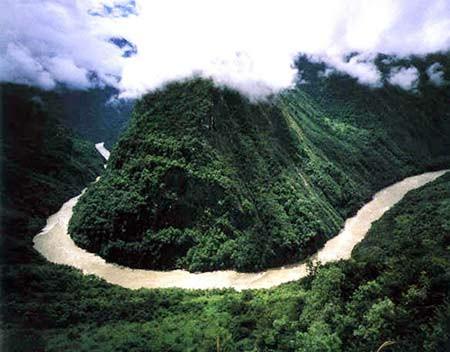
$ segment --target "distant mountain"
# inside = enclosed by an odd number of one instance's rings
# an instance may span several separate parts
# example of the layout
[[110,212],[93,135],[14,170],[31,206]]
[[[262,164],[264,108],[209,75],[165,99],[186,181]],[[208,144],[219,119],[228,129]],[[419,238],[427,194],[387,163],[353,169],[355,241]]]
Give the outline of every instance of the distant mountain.
[[[144,97],[137,104],[130,125],[114,148],[104,177],[87,191],[78,204],[70,225],[70,231],[78,245],[96,252],[111,261],[134,267],[165,269],[179,267],[197,271],[231,268],[252,271],[297,261],[312,253],[339,230],[344,220],[377,190],[403,177],[429,169],[448,167],[450,163],[450,90],[426,82],[420,83],[418,92],[408,92],[394,86],[374,89],[358,84],[354,79],[341,74],[321,75],[324,65],[311,63],[300,57],[298,62],[308,83],[259,103],[252,103],[233,90],[215,87],[212,82],[199,79],[169,85],[164,89]],[[447,56],[441,56],[446,72],[448,76]]]
[[0,91],[8,92],[14,89],[19,90],[25,96],[32,96],[45,102],[50,115],[55,118],[63,125],[72,130],[82,138],[96,143],[103,141],[110,148],[117,140],[119,136],[126,127],[131,116],[134,100],[130,100],[118,99],[118,92],[115,88],[108,87],[85,90],[71,90],[61,87],[53,91],[46,91],[36,88],[25,86],[9,84],[0,84]]
[[63,112],[62,122],[68,127],[72,129],[82,137],[93,142],[97,142],[104,141],[108,147],[111,147],[117,140],[122,131],[125,129],[131,116],[131,112],[134,104],[134,100],[123,100],[117,98],[118,91],[113,88],[107,87],[83,91],[69,90],[62,90],[56,93],[61,105]]

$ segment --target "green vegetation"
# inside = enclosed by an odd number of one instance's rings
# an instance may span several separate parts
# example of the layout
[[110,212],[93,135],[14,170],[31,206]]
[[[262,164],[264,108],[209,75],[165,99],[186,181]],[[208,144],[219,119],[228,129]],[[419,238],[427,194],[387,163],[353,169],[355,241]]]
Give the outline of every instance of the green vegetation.
[[129,120],[134,102],[133,100],[124,100],[116,99],[118,92],[116,89],[108,87],[100,88],[85,90],[72,90],[62,89],[55,94],[61,104],[63,111],[63,117],[61,121],[64,125],[72,129],[83,138],[95,143],[100,142],[104,142],[109,149],[114,144],[127,125]]
[[450,174],[409,194],[372,228],[367,238],[354,250],[353,259],[313,269],[314,274],[304,280],[281,286],[275,289],[238,292],[230,290],[195,291],[179,290],[143,290],[133,291],[109,285],[91,276],[84,276],[75,270],[42,262],[26,265],[8,267],[3,276],[3,285],[13,288],[15,293],[4,296],[4,314],[9,321],[6,327],[7,351],[47,350],[52,351],[215,351],[218,339],[221,351],[327,351],[373,352],[386,340],[396,341],[384,351],[430,352],[447,351],[450,343],[449,325],[450,309],[448,302],[450,291]]
[[15,85],[0,85],[1,107],[2,136],[1,143],[2,148],[1,159],[2,172],[1,179],[1,228],[4,254],[0,257],[3,263],[10,258],[32,256],[29,247],[32,238],[45,224],[45,219],[52,213],[57,211],[63,202],[76,195],[103,170],[102,161],[92,144],[78,138],[61,125],[60,121],[64,116],[59,99],[52,94],[28,87]]
[[133,267],[162,269],[185,268],[191,271],[204,271],[228,268],[235,268],[242,271],[254,271],[297,261],[316,251],[327,239],[336,234],[346,218],[357,210],[375,191],[408,175],[447,165],[450,159],[450,111],[447,104],[450,98],[448,90],[423,84],[423,95],[403,91],[393,87],[374,89],[361,86],[347,76],[333,75],[326,79],[316,78],[321,66],[303,63],[311,83],[286,92],[266,102],[252,103],[234,91],[215,87],[211,82],[198,79],[168,85],[165,89],[146,96],[137,104],[129,127],[113,150],[109,166],[103,178],[89,189],[77,205],[70,226],[70,233],[79,245],[100,255],[110,261]]
[[[273,289],[238,292],[231,290],[192,291],[171,289],[133,291],[110,285],[96,278],[67,267],[48,263],[32,249],[32,238],[45,223],[45,218],[54,211],[68,198],[76,194],[101,171],[102,162],[92,146],[75,137],[57,123],[50,123],[56,113],[62,121],[65,114],[41,92],[22,87],[5,86],[2,92],[2,174],[2,240],[1,311],[2,351],[218,351],[244,351],[373,352],[386,341],[396,342],[382,351],[401,352],[442,352],[450,350],[450,174],[409,194],[374,226],[365,240],[355,249],[351,260],[312,268],[311,276]],[[370,196],[369,187],[377,188],[407,174],[429,168],[447,167],[449,114],[442,99],[450,92],[438,89],[431,95],[413,95],[391,88],[366,91],[346,77],[333,77],[317,82],[317,88],[303,86],[278,98],[275,105],[267,104],[284,117],[291,138],[275,144],[280,148],[304,149],[308,157],[297,151],[274,165],[285,172],[300,159],[300,184],[293,186],[311,192],[301,197],[342,218],[363,199]],[[360,192],[359,197],[342,209],[334,205],[340,198],[332,198],[327,186],[337,190],[346,187]],[[322,89],[330,104],[323,103],[314,89]],[[320,220],[321,213],[307,213],[306,219]],[[111,157],[116,163],[121,152],[119,145]],[[335,169],[346,175],[345,181],[336,177]],[[342,80],[342,84],[328,85],[330,80]],[[381,105],[378,95],[382,96],[387,105]],[[345,185],[349,177],[355,185]],[[416,128],[408,126],[409,117]],[[267,139],[254,138],[261,144]]]
[[[188,267],[191,271],[235,267],[244,270],[253,270],[299,258],[297,248],[305,247],[311,251],[316,248],[317,237],[327,238],[337,231],[342,219],[325,203],[307,199],[306,182],[297,171],[302,162],[286,123],[275,106],[268,104],[253,105],[237,93],[226,89],[216,89],[210,81],[196,80],[172,85],[165,90],[148,96],[137,105],[130,126],[115,148],[104,177],[82,198],[71,223],[70,230],[78,244],[109,259],[131,266],[165,268]],[[284,210],[284,203],[303,201],[303,209]],[[295,212],[296,222],[304,224],[303,228],[290,222],[287,211]],[[319,214],[330,221],[322,223],[307,214]]]

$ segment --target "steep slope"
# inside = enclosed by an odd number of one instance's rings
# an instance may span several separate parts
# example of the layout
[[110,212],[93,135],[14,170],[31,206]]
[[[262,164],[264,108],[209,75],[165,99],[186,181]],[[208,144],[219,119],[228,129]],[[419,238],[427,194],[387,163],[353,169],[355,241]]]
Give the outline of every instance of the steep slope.
[[121,100],[115,98],[119,91],[109,87],[90,89],[85,91],[65,90],[58,91],[56,95],[62,107],[64,118],[61,120],[63,124],[77,133],[83,138],[92,142],[105,142],[108,147],[112,146],[126,127],[130,118],[134,100]]
[[[321,124],[326,126],[331,135],[329,139],[343,142],[353,147],[364,150],[365,162],[375,167],[383,159],[390,162],[394,159],[388,154],[393,154],[395,159],[401,152],[413,162],[418,159],[429,160],[431,154],[437,167],[445,164],[450,146],[448,121],[450,120],[450,108],[448,104],[450,100],[450,55],[431,55],[426,58],[412,58],[389,64],[382,63],[390,57],[380,56],[377,61],[379,69],[383,73],[385,88],[371,88],[357,83],[357,81],[343,74],[335,73],[323,78],[325,68],[324,64],[312,64],[304,58],[299,58],[297,65],[302,68],[302,74],[309,84],[302,84],[300,90],[312,100],[310,105],[321,108],[323,118]],[[387,77],[390,68],[400,65],[417,67],[420,77],[417,88],[410,92],[389,84]],[[447,85],[437,86],[429,81],[426,71],[432,63],[441,63]],[[330,143],[322,143],[328,156],[333,153]],[[377,146],[382,149],[372,150],[368,147],[377,144],[377,140],[383,140]],[[374,162],[377,153],[383,156]],[[350,160],[344,160],[346,165]],[[298,99],[293,97],[294,102]]]
[[5,351],[109,351],[113,350],[184,351],[210,351],[216,349],[218,340],[223,351],[292,351],[374,352],[385,341],[394,340],[391,351],[402,352],[424,352],[448,351],[450,340],[449,328],[450,262],[448,247],[450,239],[450,173],[440,179],[408,195],[373,227],[368,236],[354,252],[354,259],[330,264],[324,267],[314,267],[309,278],[269,290],[249,290],[241,292],[230,290],[197,291],[172,289],[158,290],[129,290],[114,286],[66,267],[54,265],[41,261],[35,266],[11,266],[2,277],[4,286],[20,288],[3,297],[2,304],[8,323],[5,327]]
[[58,209],[62,202],[75,195],[102,171],[102,161],[92,144],[82,141],[60,124],[64,114],[59,106],[54,104],[49,93],[28,87],[16,85],[2,85],[0,89],[2,126],[1,147],[2,147],[1,160],[2,170],[1,181],[1,233],[5,251],[1,257],[2,261],[28,260],[31,255],[28,246],[24,246],[45,223],[45,218]]
[[[146,97],[137,105],[131,125],[113,152],[109,166],[103,179],[91,188],[83,199],[72,221],[71,230],[75,238],[80,244],[122,263],[133,266],[168,268],[175,266],[188,266],[192,271],[234,266],[249,270],[280,263],[279,257],[296,258],[295,247],[315,247],[315,240],[295,233],[292,224],[283,220],[284,211],[273,192],[285,192],[289,183],[291,194],[303,193],[306,182],[297,171],[302,162],[288,128],[278,109],[272,104],[253,105],[237,93],[230,90],[215,88],[210,81],[196,80],[172,85],[165,90]],[[326,238],[338,228],[340,220],[327,205],[319,202],[309,202],[305,199],[305,211],[317,213],[331,220],[326,223],[305,218],[305,231]]]
[[[399,93],[408,98],[400,105],[413,115],[408,122],[412,127],[402,128],[405,115],[398,116],[394,111],[381,115],[370,106],[378,106],[378,102],[364,105],[370,115],[378,116],[374,122],[362,112],[362,105],[357,98],[347,113],[325,108],[316,95],[301,87],[262,103],[252,103],[234,91],[215,87],[211,82],[198,79],[169,85],[165,89],[146,96],[137,104],[131,124],[113,151],[105,176],[88,190],[77,206],[70,225],[70,232],[78,244],[112,261],[134,267],[163,268],[183,267],[193,271],[233,268],[250,271],[293,262],[313,252],[340,228],[345,217],[352,213],[376,190],[405,176],[438,166],[449,160],[448,143],[450,124],[445,104],[430,117],[420,107],[408,108],[410,103],[421,99],[406,93]],[[423,138],[411,138],[411,131],[424,127]],[[445,90],[437,99],[446,99]],[[399,99],[386,99],[388,105]]]
[[[22,239],[21,247],[0,256],[9,264],[2,266],[1,278],[2,294],[1,304],[3,341],[0,349],[7,351],[109,351],[114,350],[187,351],[215,351],[218,340],[222,351],[306,351],[317,350],[372,352],[388,339],[395,340],[392,351],[448,351],[450,346],[449,267],[449,221],[450,175],[408,196],[374,227],[368,237],[355,252],[355,259],[316,268],[308,279],[271,290],[252,290],[238,293],[230,290],[197,291],[177,290],[126,290],[64,266],[50,264],[33,251],[31,238],[45,222],[46,216],[86,185],[81,179],[90,180],[97,174],[97,167],[85,166],[98,158],[91,145],[86,145],[85,154],[74,154],[71,149],[59,149],[54,142],[40,165],[57,164],[57,169],[66,169],[68,164],[77,161],[82,167],[72,168],[70,174],[58,173],[62,178],[55,178],[54,168],[43,168],[38,179],[49,177],[57,186],[49,193],[40,187],[31,188],[39,196],[21,213],[20,222],[30,226],[14,228],[13,235]],[[321,134],[342,128],[338,125],[328,129],[326,122],[317,132],[313,122],[306,129],[306,122],[315,118],[316,114],[305,114],[299,117],[296,112],[291,118],[299,119],[297,125],[314,150],[332,145],[345,137],[338,133],[336,139]],[[343,121],[345,130],[355,131],[349,127],[357,125],[359,133],[369,138],[374,133],[383,134],[366,123],[359,125],[359,119],[368,116],[363,113],[352,121],[345,121],[345,117],[357,109],[354,105],[335,115],[324,112],[319,121],[328,117],[331,122]],[[27,162],[39,157],[44,150],[45,140],[22,154],[22,169],[15,176],[23,176],[30,172]],[[3,104],[2,116],[3,138],[2,172],[7,174],[6,159],[7,120],[5,113],[7,105]],[[49,136],[68,139],[67,130],[58,125],[49,124]],[[391,141],[397,141],[400,149],[404,147],[403,139],[390,138],[392,130],[385,130],[386,134],[373,151]],[[372,176],[369,169],[360,168],[366,172],[360,179],[369,185],[383,176],[378,172]],[[446,132],[441,107],[431,110],[429,115],[442,122],[441,135]],[[54,195],[51,209],[35,213],[49,194]],[[65,185],[68,176],[77,179],[77,185],[68,195]],[[436,147],[445,146],[445,138],[437,138],[430,134],[430,144]],[[29,189],[21,187],[14,199],[18,201],[31,195]],[[365,144],[355,137],[345,143],[357,149]],[[437,153],[431,158],[412,160],[420,165],[438,160]],[[332,147],[327,153],[321,153],[319,160],[333,160]],[[15,129],[24,134],[29,132],[21,121]],[[430,97],[429,108],[441,100],[438,95]],[[408,121],[411,105],[406,105],[404,118]],[[359,160],[364,161],[364,154],[371,149],[369,144],[361,153]],[[416,151],[425,150],[423,142],[418,140]],[[86,154],[91,161],[80,159]],[[18,134],[9,132],[12,140]],[[406,160],[414,159],[407,152]],[[334,91],[345,96],[345,91]],[[359,108],[364,112],[364,103]]]
[[[30,97],[34,94],[41,100],[46,103],[47,114],[58,121],[61,124],[83,139],[96,143],[102,141],[109,147],[113,145],[128,124],[134,103],[132,99],[129,100],[117,99],[118,91],[112,87],[95,88],[84,90],[73,90],[61,87],[51,91],[41,90],[29,87],[22,86],[21,91],[24,95]],[[0,86],[0,91],[10,91],[14,85],[18,89],[19,85],[15,85],[2,83]]]

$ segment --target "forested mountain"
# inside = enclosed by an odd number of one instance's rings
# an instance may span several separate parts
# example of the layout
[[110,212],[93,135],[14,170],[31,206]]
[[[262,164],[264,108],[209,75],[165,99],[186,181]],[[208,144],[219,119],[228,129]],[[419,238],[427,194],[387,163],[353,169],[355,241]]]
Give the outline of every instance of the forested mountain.
[[[307,82],[262,102],[252,102],[231,89],[217,87],[210,81],[198,79],[172,84],[141,99],[136,105],[130,125],[114,149],[104,177],[87,191],[78,204],[71,222],[70,232],[77,243],[111,261],[134,267],[163,269],[186,268],[193,272],[229,268],[251,271],[294,262],[312,253],[339,230],[346,218],[357,210],[375,191],[408,175],[447,166],[450,160],[450,93],[447,87],[437,87],[423,79],[416,92],[408,92],[392,86],[373,88],[362,86],[350,77],[337,73],[322,77],[323,64],[313,64],[300,57],[298,63]],[[429,60],[440,60],[448,69],[448,57],[444,55]]]
[[2,262],[14,261],[19,257],[25,257],[29,255],[31,239],[45,224],[45,218],[58,209],[64,201],[77,194],[103,170],[102,161],[92,144],[82,140],[61,124],[65,117],[65,112],[58,96],[41,90],[19,85],[5,84],[0,87],[1,107],[1,127],[2,131],[1,142],[1,209],[1,233],[5,251],[1,257]]
[[55,91],[46,91],[28,86],[11,84],[0,84],[2,134],[1,139],[1,201],[2,205],[1,220],[4,247],[15,247],[18,239],[30,240],[29,236],[40,230],[45,223],[45,218],[60,207],[63,202],[76,194],[103,171],[102,160],[93,147],[94,142],[105,141],[107,145],[112,146],[127,123],[131,112],[132,101],[118,101],[114,103],[106,103],[118,92],[112,88],[96,89],[81,91],[62,89]]
[[250,290],[242,292],[231,290],[198,291],[171,289],[134,291],[108,284],[92,276],[88,276],[67,267],[54,265],[41,260],[5,267],[2,279],[3,287],[9,287],[2,299],[2,310],[7,322],[4,326],[5,350],[10,351],[201,351],[280,351],[303,352],[375,352],[385,341],[393,343],[383,351],[400,352],[447,352],[450,345],[450,308],[448,302],[450,291],[450,260],[448,248],[450,241],[450,174],[409,194],[373,227],[365,239],[353,252],[353,259],[312,269],[309,278],[268,290]]
[[118,92],[115,88],[105,87],[80,91],[74,90],[61,89],[57,94],[63,110],[64,117],[61,122],[66,126],[72,129],[83,138],[93,142],[104,142],[109,149],[115,143],[121,133],[126,127],[130,118],[134,100],[125,100],[117,98]]
[[[2,87],[2,236],[3,242],[1,286],[1,351],[212,351],[373,352],[387,340],[394,343],[383,351],[401,352],[444,352],[450,349],[450,255],[450,175],[409,194],[374,225],[364,241],[354,251],[351,260],[311,268],[311,274],[305,279],[268,290],[222,290],[196,291],[172,289],[130,291],[68,267],[49,263],[32,249],[32,237],[40,230],[48,216],[102,172],[104,164],[91,143],[85,142],[61,125],[65,115],[60,105],[49,100],[50,94],[26,87],[7,85]],[[383,185],[424,169],[449,168],[449,136],[448,87],[436,87],[423,80],[418,92],[405,92],[393,86],[372,90],[343,75],[316,76],[323,66],[309,65],[312,80],[263,103],[254,104],[234,91],[215,87],[210,81],[197,80],[176,84],[143,98],[135,110],[131,125],[113,151],[107,170],[80,204],[76,217],[92,205],[91,211],[104,217],[118,214],[127,206],[133,220],[133,209],[149,209],[138,188],[146,184],[157,205],[183,204],[221,196],[224,208],[237,205],[237,215],[211,202],[194,217],[194,225],[203,224],[222,232],[245,209],[267,215],[259,218],[250,213],[248,226],[312,229],[331,230]],[[216,267],[221,239],[208,245],[195,243],[199,255],[190,257],[167,251],[173,237],[160,237],[167,240],[156,253],[163,259],[177,258],[194,270]],[[260,234],[262,249],[289,234],[286,244],[303,237],[306,232],[280,232],[274,242]],[[189,198],[178,188],[173,188],[184,176],[195,197]],[[259,243],[253,243],[243,230],[232,239],[242,238],[258,250]],[[222,215],[215,224],[210,220],[215,211]],[[133,185],[128,198],[117,197],[129,189]],[[122,227],[124,218],[114,218]],[[112,203],[112,211],[103,207]],[[272,264],[260,262],[254,267]],[[276,226],[266,219],[280,222]],[[160,179],[169,170],[169,177]]]
[[[116,142],[119,136],[126,127],[131,116],[131,112],[134,104],[134,99],[119,99],[117,90],[111,87],[95,88],[84,90],[75,90],[62,87],[52,91],[48,91],[26,86],[7,84],[0,84],[0,91],[5,92],[1,94],[10,94],[11,90],[16,90],[19,97],[21,95],[29,97],[33,97],[46,103],[48,109],[48,113],[61,124],[70,129],[81,138],[95,143],[100,142],[104,142],[109,149]],[[9,103],[5,99],[4,104]]]

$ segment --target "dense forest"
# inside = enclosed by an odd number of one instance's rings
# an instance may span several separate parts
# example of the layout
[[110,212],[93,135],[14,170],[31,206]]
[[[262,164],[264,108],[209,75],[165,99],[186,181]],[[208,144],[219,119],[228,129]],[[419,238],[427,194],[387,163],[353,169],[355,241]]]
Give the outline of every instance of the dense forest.
[[[442,352],[450,350],[450,175],[446,175],[431,184],[410,193],[373,226],[367,237],[353,252],[351,260],[311,268],[307,278],[268,290],[218,290],[198,291],[171,289],[129,291],[68,267],[49,263],[32,249],[32,237],[43,227],[47,216],[58,209],[64,201],[78,193],[102,171],[102,161],[91,143],[83,141],[60,124],[66,117],[58,102],[49,99],[44,92],[25,87],[6,85],[1,90],[2,106],[2,207],[1,340],[0,351],[215,351],[374,352],[384,343],[391,344],[382,351],[401,352]],[[426,169],[448,168],[448,108],[443,100],[448,92],[421,81],[420,93],[406,93],[394,87],[373,90],[361,86],[347,76],[336,75],[303,84],[256,109],[272,109],[286,121],[281,129],[266,122],[265,133],[289,130],[290,138],[274,144],[280,151],[293,145],[296,156],[289,155],[269,170],[289,170],[292,162],[308,160],[297,148],[303,148],[312,161],[302,167],[300,186],[293,181],[292,194],[302,185],[311,192],[301,197],[336,215],[338,222],[371,195],[370,188],[376,189],[401,177]],[[359,198],[345,209],[334,208],[340,198],[333,198],[326,185],[360,191]],[[115,149],[106,173],[113,172],[121,154],[131,159],[120,147],[139,119],[134,116],[132,125]],[[224,93],[207,82],[195,82],[219,94],[229,94],[246,106],[250,103],[232,91]],[[259,139],[247,137],[248,145],[260,151]],[[310,65],[311,72],[321,70],[320,66]],[[344,180],[332,178],[341,173],[347,176]],[[381,154],[391,151],[388,162]],[[310,170],[315,164],[319,171],[315,174]],[[364,152],[351,154],[360,147]],[[174,145],[174,155],[179,152]]]
[[[32,237],[45,225],[45,218],[57,210],[65,200],[76,195],[103,170],[102,161],[92,144],[81,139],[67,129],[60,122],[65,116],[62,102],[58,95],[25,86],[6,84],[0,86],[2,135],[1,140],[2,149],[0,154],[1,160],[1,229],[4,253],[1,257],[2,263],[13,257],[30,255],[29,250],[21,251],[28,248]],[[22,240],[26,244],[19,244]]]
[[434,352],[447,351],[450,346],[450,307],[448,301],[450,290],[450,174],[421,189],[412,192],[373,226],[367,237],[353,252],[353,259],[311,269],[311,275],[305,279],[272,289],[237,292],[230,290],[193,291],[173,289],[133,291],[109,285],[92,276],[84,276],[78,271],[37,260],[31,265],[7,266],[3,276],[3,285],[14,289],[2,299],[4,316],[8,317],[8,322],[4,329],[8,351],[216,351],[288,351],[303,352],[376,351],[379,346],[388,341],[394,343],[383,351]]
[[77,133],[83,138],[95,143],[104,142],[107,147],[111,148],[126,127],[130,118],[134,100],[130,99],[126,100],[117,98],[119,93],[116,89],[108,87],[83,90],[70,90],[61,88],[56,94],[62,105],[64,118],[60,119],[63,124]]
[[[70,226],[70,233],[79,245],[111,261],[133,267],[162,269],[185,268],[191,271],[204,271],[228,268],[235,268],[242,271],[254,271],[297,261],[316,251],[325,241],[337,233],[346,218],[357,210],[375,191],[408,175],[446,166],[450,159],[450,92],[444,87],[435,87],[424,79],[419,88],[421,92],[407,92],[397,87],[372,88],[361,86],[348,76],[337,74],[322,78],[319,73],[323,65],[310,63],[299,57],[298,64],[308,82],[262,102],[252,102],[235,91],[216,86],[210,81],[198,79],[172,84],[143,98],[137,103],[129,126],[114,149],[104,177],[84,194],[76,207]],[[446,56],[439,56],[445,65]]]

